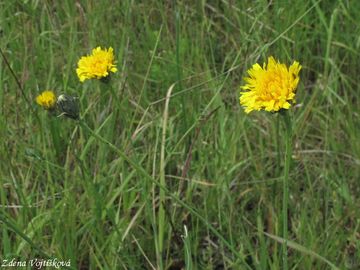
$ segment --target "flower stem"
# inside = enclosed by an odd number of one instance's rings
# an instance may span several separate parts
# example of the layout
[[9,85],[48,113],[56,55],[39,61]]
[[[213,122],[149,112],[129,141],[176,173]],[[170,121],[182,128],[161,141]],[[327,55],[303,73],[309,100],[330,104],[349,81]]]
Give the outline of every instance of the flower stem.
[[288,241],[288,209],[289,187],[289,175],[291,159],[292,151],[292,126],[290,117],[288,112],[283,113],[283,119],[285,124],[286,134],[285,132],[286,139],[285,162],[284,170],[283,189],[283,201],[282,210],[283,234],[282,236],[284,240],[282,250],[282,254],[283,268],[281,269],[287,270],[288,268],[287,239]]

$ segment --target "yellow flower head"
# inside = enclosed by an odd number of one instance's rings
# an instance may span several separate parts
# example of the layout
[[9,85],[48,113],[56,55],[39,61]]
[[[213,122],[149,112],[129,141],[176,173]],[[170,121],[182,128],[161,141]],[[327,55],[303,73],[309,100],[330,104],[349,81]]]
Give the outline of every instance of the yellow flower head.
[[39,95],[36,97],[36,102],[45,109],[48,110],[54,109],[56,104],[56,97],[53,91],[49,90],[45,90],[47,91],[44,91]]
[[111,70],[114,74],[117,70],[114,59],[113,48],[106,49],[102,50],[101,47],[96,47],[98,48],[93,49],[91,55],[81,57],[81,58],[78,62],[78,67],[76,71],[80,81],[83,82],[87,79],[91,79],[94,78],[99,79],[106,78]]
[[262,68],[257,62],[247,72],[249,77],[244,78],[246,84],[240,88],[246,91],[240,91],[240,104],[245,108],[245,112],[249,113],[254,110],[264,110],[274,112],[278,111],[281,109],[289,109],[291,105],[290,101],[294,103],[295,91],[299,82],[299,71],[301,70],[301,66],[296,60],[289,68],[284,64],[277,62],[272,56],[268,58],[268,64],[264,63]]

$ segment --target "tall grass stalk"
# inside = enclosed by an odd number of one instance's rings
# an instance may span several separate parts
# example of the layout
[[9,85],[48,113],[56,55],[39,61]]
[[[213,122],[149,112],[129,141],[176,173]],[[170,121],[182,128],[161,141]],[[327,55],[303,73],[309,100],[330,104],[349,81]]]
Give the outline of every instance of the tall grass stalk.
[[[175,84],[173,84],[168,90],[167,94],[166,95],[165,106],[163,115],[162,136],[160,158],[160,184],[165,187],[166,187],[165,176],[165,158],[166,138],[167,130],[168,114],[169,104],[172,91],[173,87],[174,89]],[[159,236],[159,245],[158,243],[160,253],[164,252],[163,251],[164,232],[165,228],[165,212],[163,204],[165,203],[165,191],[161,188],[159,195],[160,199],[159,200],[159,224],[158,222],[159,230],[158,228]]]

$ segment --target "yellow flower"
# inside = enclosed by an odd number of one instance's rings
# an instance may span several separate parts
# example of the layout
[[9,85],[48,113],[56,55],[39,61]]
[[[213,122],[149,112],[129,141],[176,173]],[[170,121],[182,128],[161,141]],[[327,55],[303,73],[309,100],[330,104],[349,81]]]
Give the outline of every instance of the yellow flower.
[[299,71],[301,70],[301,66],[296,60],[289,68],[284,64],[277,62],[272,56],[268,58],[268,64],[264,63],[262,68],[257,62],[247,71],[249,76],[243,79],[247,84],[240,88],[246,91],[240,91],[240,104],[245,108],[245,112],[249,113],[254,110],[262,110],[274,112],[278,111],[281,109],[289,109],[292,103],[294,103],[295,91],[299,82]]
[[87,79],[91,79],[94,78],[99,79],[106,78],[111,70],[114,74],[117,70],[114,59],[113,48],[106,49],[102,50],[100,46],[92,50],[92,54],[88,56],[83,56],[78,62],[78,67],[76,71],[80,81],[83,82]]
[[44,91],[39,95],[36,97],[36,102],[45,109],[48,110],[54,109],[56,104],[56,97],[53,91],[49,90],[45,90],[47,91]]

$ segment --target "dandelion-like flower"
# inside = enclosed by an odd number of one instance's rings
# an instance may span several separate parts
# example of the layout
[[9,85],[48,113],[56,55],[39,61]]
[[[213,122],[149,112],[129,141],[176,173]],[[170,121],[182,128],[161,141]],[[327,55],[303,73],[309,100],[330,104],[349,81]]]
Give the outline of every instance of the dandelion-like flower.
[[240,92],[240,104],[245,108],[245,112],[249,113],[254,110],[262,110],[274,112],[278,111],[281,109],[288,109],[291,107],[291,103],[294,103],[295,91],[299,82],[299,71],[301,70],[301,66],[296,60],[289,68],[284,64],[277,62],[272,56],[268,58],[268,64],[264,63],[262,68],[257,62],[247,72],[249,77],[244,78],[246,84],[240,88],[244,90]]
[[49,90],[45,90],[47,91],[44,91],[39,95],[36,97],[36,102],[42,107],[47,110],[51,110],[55,108],[56,104],[56,96],[53,91]]
[[117,70],[114,59],[113,47],[110,47],[107,49],[102,50],[101,47],[96,47],[98,48],[93,49],[91,55],[81,57],[81,58],[78,62],[78,67],[76,71],[80,81],[83,82],[87,79],[91,79],[93,78],[100,79],[104,79],[110,75],[109,72],[115,73]]

